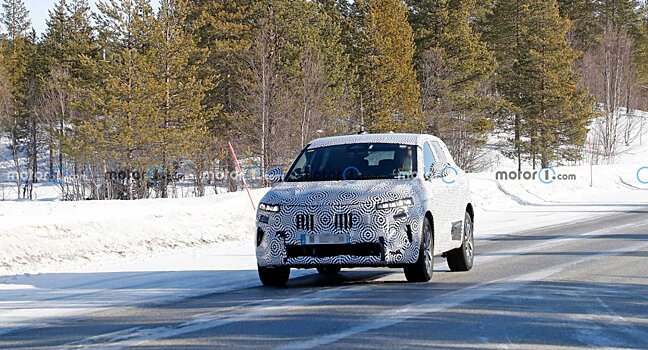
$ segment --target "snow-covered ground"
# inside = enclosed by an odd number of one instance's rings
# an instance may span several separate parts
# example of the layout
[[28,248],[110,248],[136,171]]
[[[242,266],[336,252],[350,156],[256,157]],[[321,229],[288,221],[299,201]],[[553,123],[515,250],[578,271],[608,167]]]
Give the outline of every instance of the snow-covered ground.
[[[254,234],[254,212],[246,192],[239,192],[196,198],[174,199],[156,199],[136,201],[36,202],[0,201],[0,275],[54,272],[67,265],[77,266],[136,256],[140,257],[183,248],[225,247],[229,245],[242,249],[242,254],[253,254],[252,242]],[[636,176],[643,164],[637,163],[624,165],[598,165],[593,167],[590,188],[590,168],[586,166],[554,168],[558,175],[574,175],[576,179],[555,181],[545,184],[538,180],[497,180],[495,172],[470,174],[473,201],[476,207],[477,235],[483,238],[492,235],[501,234],[622,211],[648,203],[648,184],[642,184]],[[252,190],[253,201],[258,202],[266,190]],[[640,180],[648,182],[648,168],[639,172]]]
[[[254,254],[254,211],[245,191],[197,198],[114,201],[63,202],[54,200],[29,202],[21,201],[0,201],[0,335],[18,327],[31,327],[50,322],[64,316],[75,316],[113,306],[166,302],[215,292],[240,289],[259,285]],[[613,214],[648,206],[648,145],[636,143],[625,149],[614,165],[559,167],[554,169],[556,175],[572,177],[568,180],[555,180],[547,184],[534,180],[497,180],[495,171],[513,171],[513,161],[498,161],[492,172],[469,174],[476,212],[476,239],[488,239],[493,236]],[[56,197],[57,187],[40,186],[41,199]],[[258,202],[266,190],[252,191],[253,201]],[[313,273],[309,271],[296,271],[293,276]]]
[[[58,271],[58,264],[70,261],[101,261],[115,257],[138,256],[185,247],[206,246],[220,246],[248,239],[254,227],[254,212],[246,193],[232,193],[196,198],[174,199],[156,199],[136,201],[94,201],[72,202],[53,201],[33,202],[0,202],[0,274],[52,271]],[[266,190],[257,190],[252,193],[257,202]]]
[[[134,305],[155,302],[167,302],[189,297],[259,285],[254,254],[254,212],[246,193],[240,192],[200,198],[164,200],[80,202],[0,202],[0,334],[16,328],[53,322],[60,317],[78,315],[117,305]],[[648,164],[638,163],[614,166],[594,166],[591,188],[589,166],[555,168],[557,174],[576,174],[576,179],[544,184],[537,180],[495,180],[495,173],[470,174],[471,187],[476,208],[476,238],[483,239],[497,235],[589,218],[648,206],[648,168],[639,174],[643,184],[637,178],[637,171]],[[266,190],[254,190],[253,197],[257,202]],[[293,276],[313,273],[309,271],[298,271]]]

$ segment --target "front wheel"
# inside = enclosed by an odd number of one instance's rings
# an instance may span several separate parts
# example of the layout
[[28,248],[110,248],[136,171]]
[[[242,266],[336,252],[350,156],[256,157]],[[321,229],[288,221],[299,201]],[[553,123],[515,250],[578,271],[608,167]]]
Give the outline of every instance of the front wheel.
[[427,282],[431,280],[433,274],[434,246],[434,239],[431,225],[427,218],[423,221],[423,227],[422,238],[419,255],[417,262],[404,268],[405,275],[408,282]]
[[474,257],[474,227],[472,219],[468,211],[465,215],[463,241],[461,247],[453,250],[447,253],[447,262],[451,271],[469,271],[473,267]]
[[287,282],[289,278],[290,274],[290,267],[264,267],[258,266],[258,274],[261,281],[263,285],[268,286],[277,287],[284,286]]

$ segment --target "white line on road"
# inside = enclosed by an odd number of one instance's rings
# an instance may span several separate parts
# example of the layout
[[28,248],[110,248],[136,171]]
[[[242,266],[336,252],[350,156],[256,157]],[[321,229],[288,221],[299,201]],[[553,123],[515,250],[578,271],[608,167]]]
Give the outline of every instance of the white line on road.
[[224,312],[201,314],[197,319],[174,326],[150,328],[133,328],[108,334],[91,337],[76,342],[68,343],[57,348],[62,349],[121,349],[140,345],[154,340],[165,339],[199,331],[215,328],[226,325],[291,310],[297,307],[312,305],[338,299],[342,295],[346,295],[367,289],[367,286],[346,287],[322,290],[314,293],[302,293],[289,299],[270,301],[260,301],[256,306],[250,306],[247,312],[241,313],[239,308],[231,308],[231,312]]
[[[302,307],[332,300],[342,294],[360,292],[372,288],[368,285],[350,287],[346,286],[318,291],[314,293],[307,293],[285,300],[261,303],[250,307],[245,313],[241,313],[240,307],[233,308],[231,312],[222,312],[201,315],[198,319],[169,327],[145,328],[134,329],[130,332],[119,332],[119,337],[111,337],[107,335],[101,335],[66,344],[61,347],[67,349],[121,349],[147,343],[151,341],[176,337],[181,335],[214,328],[263,316],[267,316],[298,307]],[[628,250],[622,249],[589,256],[571,262],[513,278],[507,278],[483,283],[405,306],[375,317],[383,320],[370,322],[353,327],[345,331],[327,335],[303,342],[292,343],[277,349],[306,349],[331,343],[355,334],[390,326],[425,313],[430,313],[454,307],[464,303],[519,288],[533,281],[553,275],[571,266],[592,260],[633,251],[648,246],[648,243],[640,246],[631,246]],[[615,230],[642,226],[646,220],[576,235],[571,234],[557,237],[541,243],[517,249],[491,253],[492,255],[481,258],[477,261],[482,264],[499,260],[505,257],[517,256],[583,239],[606,235]],[[486,286],[497,287],[487,290],[481,290]],[[444,303],[440,299],[449,301]]]
[[480,284],[431,298],[372,316],[376,320],[363,323],[340,332],[325,335],[304,341],[290,343],[276,348],[275,350],[309,349],[334,343],[342,339],[361,333],[391,326],[421,315],[440,312],[466,303],[506,292],[517,290],[531,283],[554,275],[576,265],[594,260],[626,253],[648,247],[648,243],[640,243],[625,248],[597,254],[513,278],[507,278]]

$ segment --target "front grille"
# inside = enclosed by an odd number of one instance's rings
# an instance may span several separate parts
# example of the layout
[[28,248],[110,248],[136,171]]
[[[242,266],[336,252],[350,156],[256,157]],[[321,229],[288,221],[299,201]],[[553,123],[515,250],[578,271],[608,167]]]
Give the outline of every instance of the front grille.
[[313,230],[314,226],[315,219],[314,215],[302,214],[298,214],[296,217],[296,228],[302,230]]
[[353,228],[353,223],[354,215],[351,213],[347,213],[343,214],[335,214],[334,223],[334,228],[339,229],[349,229]]
[[361,243],[357,244],[346,244],[324,245],[286,245],[286,252],[287,258],[306,257],[312,257],[321,258],[337,256],[381,256],[381,245],[377,243]]

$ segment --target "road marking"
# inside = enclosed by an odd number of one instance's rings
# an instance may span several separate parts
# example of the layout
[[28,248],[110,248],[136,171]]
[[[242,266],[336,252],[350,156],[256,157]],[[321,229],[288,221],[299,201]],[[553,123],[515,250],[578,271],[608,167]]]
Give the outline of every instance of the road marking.
[[[225,312],[201,314],[197,319],[169,327],[141,328],[118,331],[119,335],[115,338],[109,335],[99,335],[63,345],[59,348],[68,349],[120,349],[135,346],[162,339],[166,339],[247,320],[258,317],[267,316],[289,310],[295,307],[302,307],[332,300],[341,295],[369,290],[371,286],[365,285],[322,290],[313,293],[309,292],[287,299],[267,302],[261,301],[244,313],[240,313],[240,307],[227,308]],[[355,334],[386,327],[425,313],[431,313],[454,307],[464,303],[508,291],[512,291],[536,280],[550,276],[576,264],[636,250],[648,246],[644,244],[639,247],[627,251],[622,249],[593,255],[567,263],[513,278],[506,278],[483,283],[405,306],[394,311],[389,311],[380,316],[383,320],[366,323],[342,332],[324,336],[304,342],[292,343],[276,349],[293,349],[310,348],[331,343]],[[495,254],[478,259],[480,263],[489,263],[506,257],[517,256],[587,238],[594,238],[608,234],[613,230],[643,226],[648,220],[587,232],[582,234],[558,236],[547,241],[526,247],[516,249],[490,253]],[[479,290],[483,287],[496,284],[505,288],[489,290]],[[519,282],[507,286],[506,282]],[[452,301],[444,303],[438,300],[440,299]]]
[[137,346],[151,341],[169,338],[235,323],[279,313],[291,310],[296,307],[301,307],[335,300],[341,296],[366,290],[369,286],[346,286],[333,289],[320,290],[314,293],[301,293],[293,298],[274,301],[263,300],[250,307],[247,312],[241,313],[238,307],[227,308],[228,312],[219,312],[200,314],[196,319],[174,326],[150,328],[132,328],[107,334],[90,337],[82,340],[65,344],[55,349],[122,349]]
[[[592,317],[594,322],[608,323],[613,325],[615,329],[639,341],[643,341],[647,338],[648,332],[645,331],[637,327],[631,322],[627,320],[622,316],[618,314],[606,303],[599,297],[597,297],[597,302],[602,306],[609,316],[606,318],[612,318],[612,320],[605,320],[606,316],[599,316],[597,315]],[[645,321],[644,319],[640,319],[640,321]]]
[[535,281],[541,280],[561,272],[576,265],[594,260],[612,256],[619,255],[648,247],[648,243],[640,243],[625,248],[597,254],[513,278],[506,278],[480,284],[431,298],[372,316],[376,320],[357,325],[341,332],[328,334],[305,341],[291,343],[275,348],[275,350],[309,349],[334,343],[342,339],[364,332],[385,328],[425,314],[436,313],[470,302],[506,292],[517,290]]
[[[85,342],[90,342],[99,343],[100,341],[104,341],[113,339],[117,339],[122,336],[132,334],[142,328],[140,327],[133,327],[109,333],[102,334],[100,335],[94,336],[84,339]],[[76,345],[82,345],[84,344],[80,341],[76,342],[72,342],[67,344],[68,348],[72,348]]]
[[515,249],[500,250],[481,254],[477,253],[475,256],[475,263],[485,264],[498,260],[503,257],[510,257],[523,255],[541,250],[547,248],[551,248],[581,240],[584,238],[595,238],[609,235],[613,235],[612,231],[641,227],[648,225],[648,220],[643,220],[641,221],[635,222],[582,233],[580,234],[572,234],[557,236],[552,238],[548,238],[541,243]]

